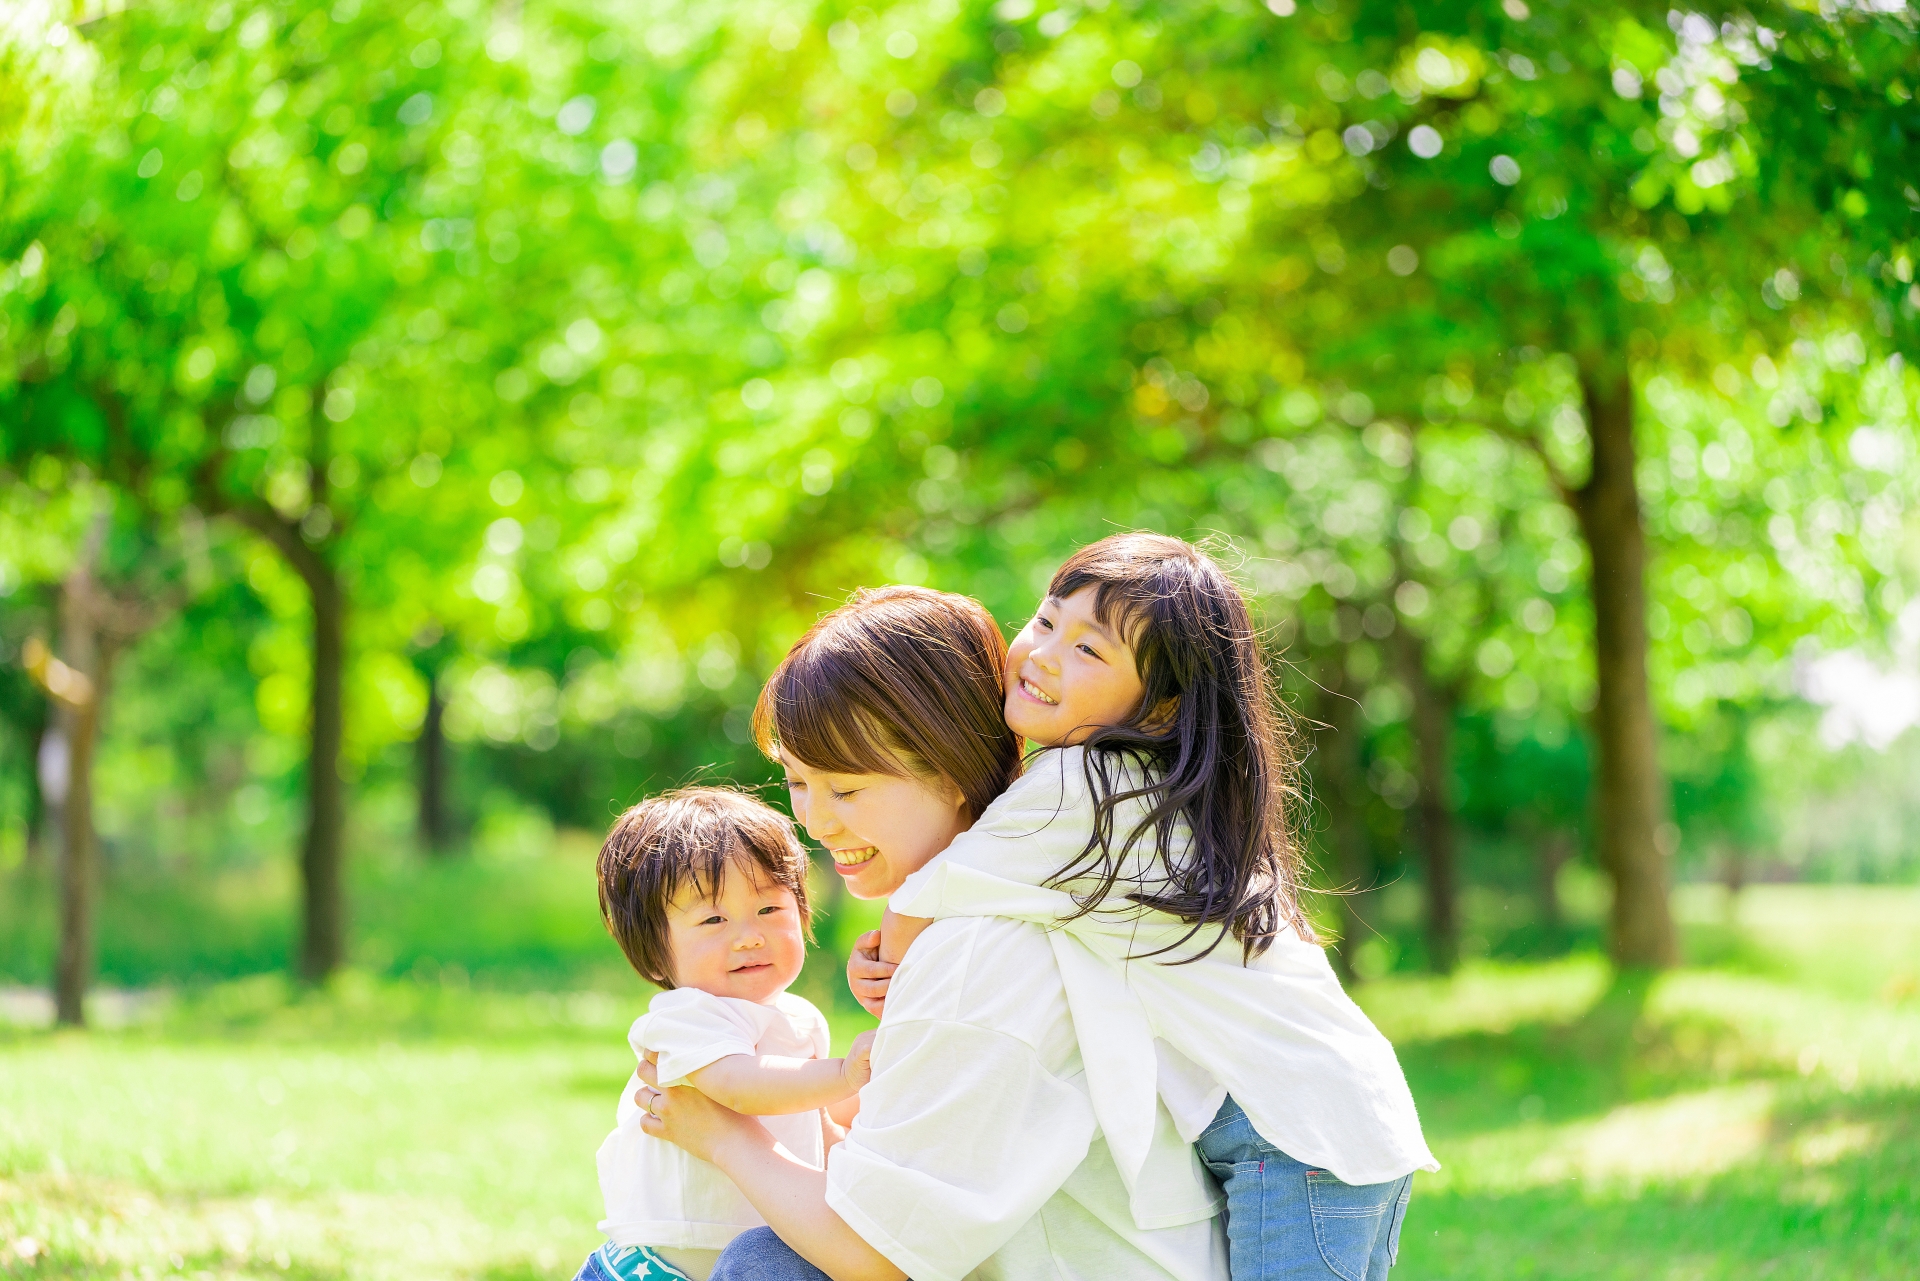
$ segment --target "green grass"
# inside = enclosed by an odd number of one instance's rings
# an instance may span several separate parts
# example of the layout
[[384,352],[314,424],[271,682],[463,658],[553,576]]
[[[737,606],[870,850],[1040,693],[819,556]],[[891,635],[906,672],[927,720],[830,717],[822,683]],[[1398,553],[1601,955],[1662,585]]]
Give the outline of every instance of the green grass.
[[[1399,1047],[1443,1172],[1419,1177],[1395,1278],[1911,1278],[1920,1250],[1920,890],[1756,887],[1731,925],[1712,890],[1680,896],[1695,966],[1650,981],[1616,981],[1590,956],[1537,964],[1478,964],[1449,980],[1393,978],[1368,985],[1361,999]],[[594,1243],[598,1203],[592,1159],[629,1066],[622,1033],[647,994],[635,983],[566,994],[476,988],[444,964],[400,978],[355,973],[316,996],[266,976],[181,989],[129,1028],[83,1033],[0,1029],[0,1277],[52,1278],[156,1276],[493,1279],[566,1276]],[[828,983],[836,957],[825,956],[807,982]],[[842,1041],[860,1024],[841,1017],[835,1031]]]

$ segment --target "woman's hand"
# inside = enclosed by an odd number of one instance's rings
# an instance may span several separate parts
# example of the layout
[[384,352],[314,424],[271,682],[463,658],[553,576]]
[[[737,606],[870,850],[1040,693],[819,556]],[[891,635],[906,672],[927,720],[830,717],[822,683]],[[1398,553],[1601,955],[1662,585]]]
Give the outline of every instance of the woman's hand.
[[890,979],[897,965],[879,960],[880,932],[876,930],[864,934],[857,940],[847,963],[847,974],[850,990],[859,1004],[875,1017],[882,1017]]
[[646,1114],[640,1119],[644,1132],[675,1144],[700,1159],[717,1164],[719,1150],[731,1143],[745,1143],[771,1149],[775,1141],[759,1120],[734,1112],[687,1085],[659,1090],[657,1069],[651,1054],[636,1067],[643,1084],[635,1094],[635,1101]]

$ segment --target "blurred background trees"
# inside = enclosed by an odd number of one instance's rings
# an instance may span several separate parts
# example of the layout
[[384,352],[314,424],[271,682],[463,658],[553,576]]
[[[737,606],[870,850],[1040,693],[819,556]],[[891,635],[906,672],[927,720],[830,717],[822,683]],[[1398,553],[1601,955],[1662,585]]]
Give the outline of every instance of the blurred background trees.
[[[814,616],[861,583],[911,580],[975,594],[1011,627],[1070,548],[1120,527],[1215,538],[1259,596],[1313,751],[1312,841],[1349,975],[1600,942],[1628,967],[1674,960],[1672,877],[1914,876],[1920,857],[1898,822],[1837,836],[1831,813],[1920,809],[1901,709],[1920,637],[1920,482],[1914,422],[1916,40],[1909,10],[1359,3],[808,6],[445,5],[404,11],[337,2],[56,10],[9,28],[0,131],[0,631],[8,738],[0,817],[11,923],[39,910],[49,794],[75,739],[21,665],[30,638],[75,672],[91,660],[62,627],[64,583],[93,574],[88,530],[111,528],[117,589],[146,593],[100,721],[95,796],[108,880],[192,915],[205,949],[139,952],[123,923],[103,963],[122,982],[291,964],[303,975],[448,959],[457,922],[401,926],[413,860],[433,851],[512,861],[696,771],[764,781],[746,722],[759,679]],[[284,902],[283,867],[300,867],[299,930],[277,934],[249,904]],[[9,929],[8,973],[42,975],[41,935]]]

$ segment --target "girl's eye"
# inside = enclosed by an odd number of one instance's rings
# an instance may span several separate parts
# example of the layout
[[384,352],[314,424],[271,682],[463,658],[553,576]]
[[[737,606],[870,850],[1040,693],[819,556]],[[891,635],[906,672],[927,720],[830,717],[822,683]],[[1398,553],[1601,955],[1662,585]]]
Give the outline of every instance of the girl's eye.
[[758,914],[762,916],[778,912],[783,909],[778,905],[771,905],[761,908]]
[[1035,622],[1038,625],[1050,631],[1053,630],[1053,624],[1044,615],[1036,615]]
[[702,925],[710,925],[724,923],[724,917],[718,915],[708,917],[699,923]]
[[1093,648],[1083,643],[1076,647],[1082,652],[1093,658],[1098,659],[1101,657]]
[[861,789],[852,789],[846,792],[834,791],[830,789],[830,793],[835,800],[845,800],[857,793]]

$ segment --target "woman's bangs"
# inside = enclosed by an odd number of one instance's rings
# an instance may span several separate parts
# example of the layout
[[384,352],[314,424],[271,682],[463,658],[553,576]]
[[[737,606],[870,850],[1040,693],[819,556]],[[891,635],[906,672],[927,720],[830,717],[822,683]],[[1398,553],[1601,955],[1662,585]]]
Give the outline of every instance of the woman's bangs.
[[834,773],[908,776],[896,750],[888,745],[877,721],[867,709],[845,665],[823,646],[813,652],[795,655],[763,692],[765,741],[760,745],[771,757],[787,756],[815,770]]

